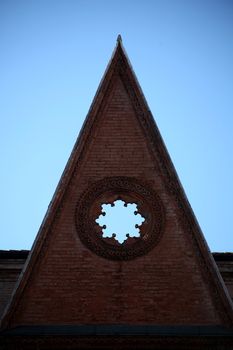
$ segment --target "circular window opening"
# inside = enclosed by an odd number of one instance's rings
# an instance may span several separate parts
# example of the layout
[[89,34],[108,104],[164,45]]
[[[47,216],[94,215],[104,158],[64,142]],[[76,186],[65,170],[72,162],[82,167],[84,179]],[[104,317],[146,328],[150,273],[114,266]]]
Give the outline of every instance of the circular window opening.
[[105,258],[113,260],[129,260],[145,254],[151,250],[158,243],[163,231],[164,223],[164,211],[162,203],[158,195],[146,184],[134,178],[124,177],[109,177],[94,183],[83,193],[78,201],[76,209],[75,218],[77,232],[83,244],[94,253]]
[[124,244],[127,240],[131,240],[136,238],[140,238],[141,232],[141,227],[145,219],[138,210],[138,205],[135,203],[128,203],[121,200],[117,200],[112,203],[106,204],[101,205],[102,209],[101,213],[95,221],[100,226],[102,234],[103,239],[107,239],[116,244]]

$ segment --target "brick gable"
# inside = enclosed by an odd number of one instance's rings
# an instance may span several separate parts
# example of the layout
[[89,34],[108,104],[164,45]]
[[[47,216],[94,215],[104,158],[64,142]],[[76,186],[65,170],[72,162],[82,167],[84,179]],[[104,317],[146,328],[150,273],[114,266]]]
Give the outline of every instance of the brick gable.
[[[139,325],[230,325],[232,321],[232,312],[230,300],[219,273],[183,191],[166,149],[120,42],[119,41],[115,52],[94,101],[77,142],[72,153],[29,257],[24,273],[3,321],[3,326],[8,328],[23,325],[81,325],[116,324]],[[95,240],[91,215],[96,211],[96,206],[82,210],[86,200],[90,197],[94,201],[102,198],[110,203],[117,197],[117,190],[123,198],[135,198],[136,202],[148,203],[148,225],[155,231],[151,232],[145,228],[144,242],[137,249],[137,242],[123,248],[125,253],[113,259],[106,258],[103,254],[101,242]],[[161,204],[161,213],[156,217],[153,202],[157,198]],[[86,245],[79,230],[84,230],[84,234],[90,234],[91,245]],[[86,224],[89,230],[79,224],[80,217],[86,213],[88,215]],[[159,239],[150,246],[157,229]],[[160,227],[155,221],[161,217]]]

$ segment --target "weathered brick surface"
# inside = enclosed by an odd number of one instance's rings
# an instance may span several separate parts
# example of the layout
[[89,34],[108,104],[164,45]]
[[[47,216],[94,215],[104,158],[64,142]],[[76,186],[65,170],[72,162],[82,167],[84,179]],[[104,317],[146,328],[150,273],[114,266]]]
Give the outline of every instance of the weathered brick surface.
[[21,263],[17,264],[19,267],[13,269],[10,267],[9,269],[5,261],[4,267],[2,269],[2,264],[0,260],[0,316],[2,315],[7,304],[13,291],[17,281],[22,267]]
[[[144,324],[173,325],[218,324],[222,322],[215,305],[209,287],[198,260],[198,255],[189,235],[182,227],[180,217],[182,213],[174,199],[167,191],[164,182],[164,175],[153,157],[150,149],[151,145],[139,123],[130,99],[120,78],[116,79],[104,110],[97,118],[91,136],[91,142],[86,145],[84,157],[78,167],[71,185],[64,195],[61,211],[49,231],[44,245],[12,318],[11,325],[58,324]],[[93,182],[108,176],[120,176],[136,177],[145,181],[157,192],[162,200],[166,214],[165,228],[160,242],[148,254],[130,261],[111,261],[95,255],[82,244],[75,226],[75,207],[81,193]]]
[[[16,285],[17,281],[25,263],[26,257],[29,252],[27,251],[23,251],[25,258],[15,259],[14,254],[16,252],[8,251],[0,251],[0,317],[1,317],[4,311],[5,306],[9,301],[12,293]],[[218,267],[222,277],[230,295],[233,301],[233,253],[214,253],[213,256],[216,261]],[[6,255],[2,258],[1,257],[2,254]],[[218,259],[220,255],[221,260]],[[21,253],[21,251],[18,252]]]

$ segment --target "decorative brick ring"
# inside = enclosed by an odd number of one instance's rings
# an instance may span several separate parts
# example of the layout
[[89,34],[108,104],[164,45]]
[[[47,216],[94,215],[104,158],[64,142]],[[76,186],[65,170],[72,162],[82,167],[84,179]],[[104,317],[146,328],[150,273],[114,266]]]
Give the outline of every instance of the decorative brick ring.
[[[96,254],[107,259],[116,260],[129,260],[143,255],[150,251],[158,242],[163,231],[164,223],[164,211],[162,203],[159,197],[149,186],[134,178],[126,177],[109,177],[92,184],[82,195],[77,204],[75,215],[75,219],[77,232],[83,244]],[[102,227],[97,224],[96,219],[102,214],[102,204],[112,204],[118,200],[123,200],[126,204],[133,203],[137,203],[137,211],[135,214],[139,213],[145,219],[140,228],[140,233],[139,237],[131,237],[128,235],[126,240],[121,244],[112,237],[103,237]]]

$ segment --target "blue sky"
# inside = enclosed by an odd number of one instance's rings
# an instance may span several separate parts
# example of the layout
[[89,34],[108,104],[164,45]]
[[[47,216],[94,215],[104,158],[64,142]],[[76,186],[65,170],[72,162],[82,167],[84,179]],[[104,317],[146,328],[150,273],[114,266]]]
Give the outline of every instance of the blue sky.
[[233,231],[232,227],[233,209],[233,97],[233,1],[215,0],[170,0],[138,1],[42,0],[0,0],[0,73],[1,161],[0,184],[1,192],[0,249],[30,249],[95,93],[115,45],[117,35],[121,33],[124,45],[175,166],[191,205],[212,251],[233,251]]

